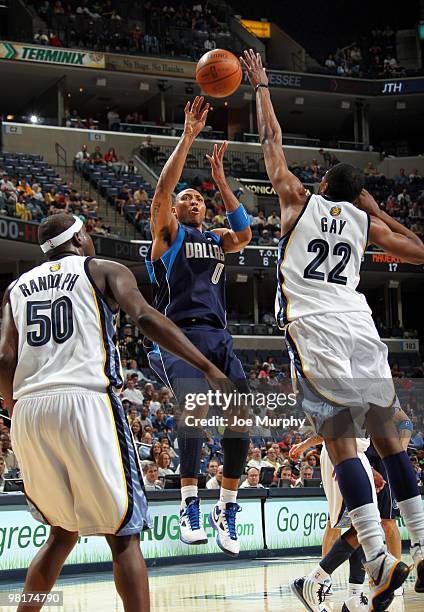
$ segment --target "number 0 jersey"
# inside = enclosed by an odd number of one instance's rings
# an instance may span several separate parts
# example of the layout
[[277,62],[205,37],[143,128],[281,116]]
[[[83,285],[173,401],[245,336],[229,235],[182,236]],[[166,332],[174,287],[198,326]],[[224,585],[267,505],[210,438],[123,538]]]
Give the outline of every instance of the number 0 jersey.
[[185,225],[179,224],[176,239],[166,252],[157,260],[151,261],[151,245],[145,260],[151,283],[153,287],[154,307],[180,326],[196,323],[207,324],[217,328],[226,328],[225,291],[225,257],[221,237],[210,231],[203,232]]
[[14,380],[14,399],[56,387],[75,386],[98,392],[105,392],[111,388],[122,386],[120,359],[116,343],[116,312],[112,312],[93,282],[88,267],[89,258],[71,255],[44,263],[19,277],[11,291],[10,297],[13,315],[19,338],[18,359]]
[[281,238],[278,246],[277,291],[275,308],[277,322],[282,328],[290,322],[304,316],[335,312],[340,313],[354,311],[371,312],[364,296],[356,290],[360,279],[360,270],[362,258],[368,241],[369,216],[349,202],[332,201],[322,195],[312,195],[308,199],[293,228]]

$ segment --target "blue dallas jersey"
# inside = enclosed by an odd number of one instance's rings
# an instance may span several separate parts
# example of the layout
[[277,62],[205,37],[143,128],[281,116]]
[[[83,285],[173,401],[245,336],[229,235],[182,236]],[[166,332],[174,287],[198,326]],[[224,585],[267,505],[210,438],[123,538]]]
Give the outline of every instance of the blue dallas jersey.
[[170,248],[157,260],[151,261],[151,245],[146,258],[146,265],[153,288],[154,307],[181,327],[192,324],[207,324],[217,328],[226,328],[225,291],[225,254],[223,250],[221,237],[209,231],[203,232],[188,226],[179,224],[177,236]]

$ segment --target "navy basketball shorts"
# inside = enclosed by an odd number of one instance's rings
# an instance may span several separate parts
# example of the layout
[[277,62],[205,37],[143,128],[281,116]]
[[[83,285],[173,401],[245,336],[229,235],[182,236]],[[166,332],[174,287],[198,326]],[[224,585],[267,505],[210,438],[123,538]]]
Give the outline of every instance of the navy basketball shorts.
[[[248,387],[245,375],[240,361],[234,352],[232,335],[225,329],[221,329],[206,325],[196,325],[189,327],[181,327],[183,332],[199,351],[226,375],[240,392],[248,392]],[[187,394],[206,393],[211,388],[203,373],[179,358],[155,345],[153,349],[148,354],[149,365],[165,386],[169,387],[180,404],[184,403]]]
[[381,474],[386,483],[383,489],[377,495],[377,500],[381,519],[394,519],[400,516],[400,513],[397,501],[394,496],[389,481],[386,469],[382,460],[380,457],[371,456],[369,459],[371,465],[375,470]]

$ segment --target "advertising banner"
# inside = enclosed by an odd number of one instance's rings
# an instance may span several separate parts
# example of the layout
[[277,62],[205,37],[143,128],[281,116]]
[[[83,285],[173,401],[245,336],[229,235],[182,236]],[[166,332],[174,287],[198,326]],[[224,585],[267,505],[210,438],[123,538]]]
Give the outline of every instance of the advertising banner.
[[[321,547],[328,516],[328,504],[325,498],[305,498],[295,499],[273,498],[269,497],[264,505],[265,519],[265,539],[267,548],[273,550],[289,548],[314,547]],[[398,519],[398,525],[400,529],[401,537],[404,541],[409,538],[402,519]]]
[[15,60],[53,64],[57,64],[75,67],[105,69],[105,56],[101,53],[53,47],[35,46],[37,45],[5,42],[0,42],[0,59]]
[[111,70],[125,72],[134,72],[146,75],[160,76],[165,77],[179,77],[189,79],[194,79],[195,75],[195,69],[196,65],[194,62],[170,59],[165,59],[157,57],[151,57],[129,56],[113,54],[106,54],[106,69]]
[[[216,500],[205,500],[202,503],[204,524],[208,539],[208,544],[197,546],[188,546],[179,541],[179,501],[150,502],[149,507],[153,523],[152,529],[141,534],[141,547],[145,558],[157,558],[188,556],[221,552],[215,542],[216,532],[209,526],[208,516]],[[26,568],[48,537],[50,528],[34,520],[28,510],[23,507],[0,507],[0,571],[14,569]],[[242,499],[243,512],[238,515],[238,531],[242,551],[253,550],[262,550],[264,546],[262,526],[261,499]],[[104,537],[81,537],[66,563],[70,564],[87,564],[111,561],[110,549]]]

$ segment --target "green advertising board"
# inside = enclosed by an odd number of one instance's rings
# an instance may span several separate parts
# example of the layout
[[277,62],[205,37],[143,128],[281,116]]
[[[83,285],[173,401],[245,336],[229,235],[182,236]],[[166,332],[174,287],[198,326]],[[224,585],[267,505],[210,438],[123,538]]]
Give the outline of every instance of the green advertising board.
[[[275,497],[269,497],[264,505],[265,519],[265,540],[268,549],[278,550],[288,548],[292,549],[306,547],[321,547],[328,516],[328,505],[325,498],[295,498],[287,499]],[[402,539],[407,541],[408,535],[403,520],[399,517],[398,522]]]
[[[209,544],[194,547],[183,544],[179,539],[178,519],[179,515],[179,501],[150,502],[149,507],[153,523],[152,529],[141,534],[141,548],[146,559],[191,556],[221,552],[215,541],[216,533],[209,525],[207,518],[216,501],[204,499],[202,503],[203,517]],[[0,571],[15,569],[26,568],[37,552],[45,542],[49,533],[49,527],[38,523],[23,506],[12,508],[7,506],[0,509]],[[243,510],[238,516],[238,531],[242,551],[262,550],[264,546],[262,524],[261,499],[242,499]],[[110,550],[104,537],[82,537],[67,560],[66,564],[87,564],[111,561]]]

